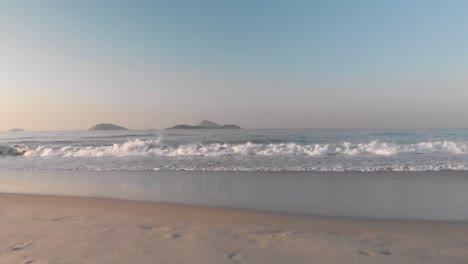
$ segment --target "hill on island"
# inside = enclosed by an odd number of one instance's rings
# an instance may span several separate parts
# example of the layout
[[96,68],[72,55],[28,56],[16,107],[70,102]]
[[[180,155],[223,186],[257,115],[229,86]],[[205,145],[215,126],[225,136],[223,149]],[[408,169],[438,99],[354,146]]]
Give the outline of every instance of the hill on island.
[[215,128],[220,127],[220,125],[214,122],[206,120],[201,121],[198,125],[198,126],[202,127],[211,128]]
[[197,125],[193,126],[194,125],[189,125],[183,124],[174,126],[167,129],[242,129],[241,127],[233,124],[220,125],[214,122],[206,120],[204,120]]
[[88,129],[91,131],[94,130],[128,130],[127,128],[113,124],[101,123],[103,124],[98,124]]
[[24,130],[20,128],[15,128],[8,130],[8,132],[23,132]]

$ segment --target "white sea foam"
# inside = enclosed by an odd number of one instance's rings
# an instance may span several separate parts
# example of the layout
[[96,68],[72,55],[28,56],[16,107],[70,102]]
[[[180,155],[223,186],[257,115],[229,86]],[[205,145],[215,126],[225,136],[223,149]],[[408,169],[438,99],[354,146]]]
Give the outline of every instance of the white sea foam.
[[170,157],[193,156],[204,156],[211,157],[231,155],[246,156],[290,156],[295,155],[310,156],[333,155],[343,155],[354,156],[359,155],[392,156],[407,154],[428,154],[435,153],[455,155],[464,154],[468,154],[468,142],[438,141],[432,141],[422,142],[415,144],[399,144],[388,142],[372,141],[365,143],[354,144],[349,142],[345,142],[338,144],[311,144],[303,145],[291,142],[286,143],[257,144],[249,142],[241,144],[214,143],[210,144],[189,144],[174,146],[166,145],[162,144],[160,140],[141,140],[137,139],[128,141],[122,144],[114,144],[110,146],[39,146],[31,148],[23,147],[15,147],[9,146],[0,148],[0,155],[19,155],[41,157],[55,156],[68,157],[134,156],[144,156],[149,155]]
[[[244,167],[208,167],[200,166],[178,167],[153,168],[154,171],[174,171],[172,170],[181,171],[232,171],[255,172],[261,171],[276,172],[301,172],[305,171],[314,172],[384,172],[388,171],[409,172],[436,171],[463,171],[468,170],[468,166],[461,164],[439,164],[435,165],[429,165],[393,166],[356,167],[343,167],[339,166],[335,167],[329,167],[325,166],[317,167]],[[112,171],[116,169],[108,169]]]

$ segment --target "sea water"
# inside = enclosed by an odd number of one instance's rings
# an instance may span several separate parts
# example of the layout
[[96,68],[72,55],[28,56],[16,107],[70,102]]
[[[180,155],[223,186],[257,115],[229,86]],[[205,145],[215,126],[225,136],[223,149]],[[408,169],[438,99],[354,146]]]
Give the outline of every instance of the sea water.
[[317,130],[311,129],[240,130],[178,130],[11,132],[0,133],[0,192],[115,198],[132,200],[164,202],[205,206],[225,207],[332,216],[439,220],[468,220],[468,130]]
[[166,171],[192,170],[211,171],[335,171],[339,172],[352,171],[431,171],[452,170],[463,171],[468,170],[468,130],[381,130],[325,129],[245,129],[241,130],[171,130],[83,131],[27,132],[0,132],[0,168],[11,170],[77,170],[92,171],[96,170],[135,171],[161,170]]

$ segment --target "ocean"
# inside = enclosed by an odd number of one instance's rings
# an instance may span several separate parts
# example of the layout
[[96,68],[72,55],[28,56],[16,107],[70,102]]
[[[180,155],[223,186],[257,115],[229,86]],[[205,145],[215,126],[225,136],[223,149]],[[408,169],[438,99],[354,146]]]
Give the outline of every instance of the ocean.
[[396,130],[274,129],[265,130],[245,129],[241,130],[177,130],[10,132],[0,133],[0,192],[9,193],[95,197],[219,207],[318,215],[375,218],[467,221],[468,214],[468,130]]
[[245,129],[241,130],[139,130],[117,131],[66,131],[44,132],[0,132],[0,168],[10,170],[60,170],[107,171],[148,171],[152,170],[173,171],[187,170],[194,171],[328,171],[342,172],[351,171],[433,171],[450,170],[463,171],[468,170],[468,130],[389,130],[377,129],[369,130],[347,129]]

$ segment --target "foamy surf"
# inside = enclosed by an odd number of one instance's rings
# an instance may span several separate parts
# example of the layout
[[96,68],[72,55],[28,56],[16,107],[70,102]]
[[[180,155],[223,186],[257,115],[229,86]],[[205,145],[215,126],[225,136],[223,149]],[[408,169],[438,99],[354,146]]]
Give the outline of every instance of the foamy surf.
[[24,146],[17,147],[11,146],[0,148],[2,155],[14,155],[32,156],[89,157],[116,156],[142,156],[149,155],[170,157],[187,156],[223,156],[228,155],[251,156],[286,156],[303,155],[308,156],[331,155],[347,155],[351,156],[360,155],[393,156],[403,154],[450,154],[455,155],[468,153],[468,142],[437,141],[431,142],[421,142],[414,144],[401,145],[389,142],[385,142],[373,141],[365,143],[357,143],[345,142],[338,144],[323,144],[303,145],[292,142],[269,144],[257,144],[249,142],[242,144],[217,143],[209,144],[195,143],[176,146],[172,146],[161,144],[159,140],[146,140],[134,139],[121,144],[114,144],[110,146],[47,146],[41,145],[31,148]]
[[0,168],[5,169],[48,170],[112,170],[127,171],[152,170],[245,171],[421,171],[468,170],[468,133],[463,131],[451,132],[431,132],[430,136],[415,132],[393,133],[377,131],[328,130],[244,130],[242,131],[157,131],[153,133],[141,131],[89,133],[85,131],[59,132],[28,132],[20,137],[10,134],[0,134]]

